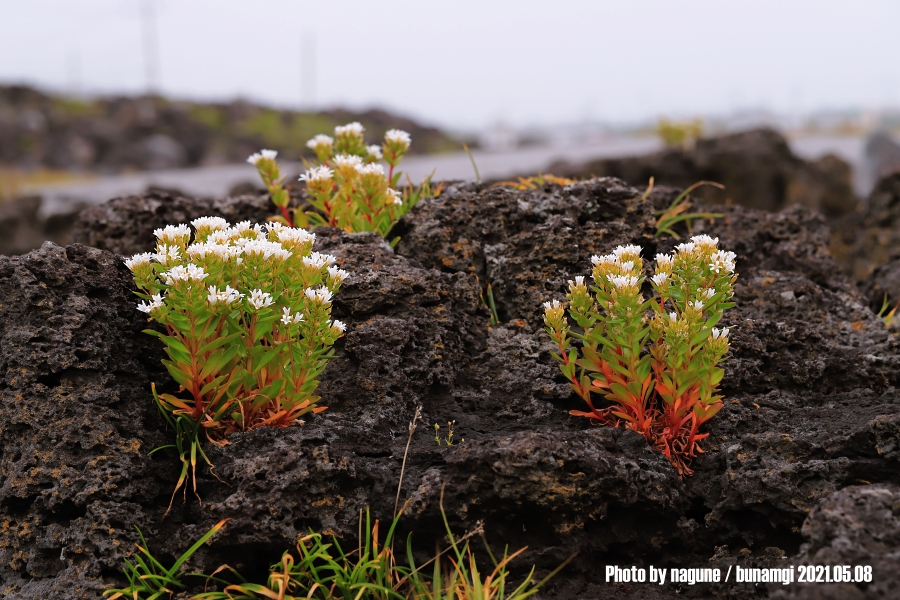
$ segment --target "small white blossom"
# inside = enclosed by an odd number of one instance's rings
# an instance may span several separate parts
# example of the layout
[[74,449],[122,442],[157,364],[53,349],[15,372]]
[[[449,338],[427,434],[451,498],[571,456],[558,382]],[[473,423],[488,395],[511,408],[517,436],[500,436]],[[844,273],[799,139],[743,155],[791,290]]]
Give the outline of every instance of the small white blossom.
[[315,289],[309,288],[305,289],[305,294],[310,301],[323,304],[330,302],[333,295],[327,288],[320,287]]
[[362,160],[359,156],[353,155],[340,154],[332,158],[334,164],[338,167],[348,167],[358,170],[363,166]]
[[219,231],[215,231],[211,233],[207,239],[207,243],[221,244],[224,245],[228,244],[232,240],[234,232],[232,228],[227,228],[229,229]]
[[625,255],[640,255],[642,248],[637,245],[626,245],[624,246],[619,246],[614,249],[612,254],[619,260]]
[[367,147],[367,151],[368,155],[373,157],[377,160],[381,160],[383,158],[382,151],[381,147],[377,145],[371,145]]
[[328,275],[334,280],[338,282],[343,282],[348,275],[346,271],[334,266],[331,266],[327,268]]
[[318,269],[321,269],[326,266],[334,263],[336,259],[334,256],[326,254],[321,254],[317,252],[313,252],[308,256],[301,258],[304,265]]
[[259,289],[253,289],[248,302],[254,309],[259,310],[272,305],[274,301],[270,294]]
[[224,218],[207,216],[197,218],[191,221],[191,223],[196,229],[207,228],[212,231],[218,231],[227,229],[229,227],[229,223]]
[[194,264],[189,264],[186,266],[177,265],[169,270],[161,274],[163,279],[167,285],[172,285],[180,281],[200,281],[207,277],[207,273],[200,267]]
[[353,122],[346,125],[340,126],[335,126],[335,136],[339,136],[345,134],[351,134],[355,136],[361,136],[365,130],[363,126],[358,122]]
[[671,268],[673,261],[673,257],[667,254],[663,254],[659,253],[661,254],[657,254],[655,258],[657,263],[658,268]]
[[704,303],[700,300],[695,300],[692,304],[694,309],[698,311],[702,311],[704,307]]
[[306,146],[311,149],[315,150],[318,146],[322,145],[326,145],[331,146],[333,143],[333,138],[324,134],[320,134],[307,141]]
[[[276,230],[276,236],[281,243],[291,243],[302,244],[307,242],[312,243],[315,241],[315,234],[301,228],[292,228],[283,226]],[[270,226],[270,230],[272,230],[271,225]]]
[[734,273],[735,265],[734,261],[737,255],[733,252],[728,252],[721,250],[715,253],[712,258],[713,262],[710,263],[710,267],[715,273],[719,273],[723,268],[730,273]]
[[256,166],[261,159],[267,159],[274,160],[277,156],[277,151],[264,149],[259,152],[253,154],[248,157],[247,162]]
[[408,149],[411,143],[411,139],[410,134],[404,131],[396,129],[392,129],[386,132],[385,137],[386,141],[392,144],[396,144]]
[[618,288],[623,288],[632,286],[637,285],[638,281],[638,277],[634,276],[624,275],[614,275],[609,277],[610,282]]
[[225,245],[206,242],[206,243],[193,244],[187,248],[187,254],[193,258],[204,258],[208,256],[214,256],[223,260],[228,259],[231,255],[231,247]]
[[677,313],[673,311],[669,313],[669,315],[670,321],[674,323],[675,322],[677,321]]
[[134,271],[138,267],[147,264],[149,264],[154,257],[153,253],[146,252],[139,254],[134,254],[131,258],[125,259],[124,263],[129,270]]
[[161,294],[152,295],[151,302],[148,303],[143,301],[137,305],[138,310],[145,313],[149,314],[152,310],[163,307],[163,300]]
[[685,254],[690,253],[694,250],[695,244],[691,242],[686,243],[682,243],[676,246],[676,250],[681,253]]
[[618,257],[614,254],[610,254],[606,255],[600,255],[602,256],[595,255],[591,257],[592,264],[597,265],[609,263],[614,264],[618,262]]
[[158,251],[153,256],[161,265],[166,266],[179,260],[180,260],[180,250],[178,246],[173,245],[171,246],[163,244],[158,247]]
[[308,183],[312,183],[331,180],[334,174],[333,170],[324,165],[319,167],[314,167],[306,171],[305,174],[299,177],[299,181],[305,181]]
[[710,246],[715,247],[719,240],[717,237],[715,238],[710,237],[709,235],[702,234],[700,235],[696,235],[691,238],[691,242],[699,246]]
[[281,260],[287,260],[293,254],[288,250],[284,249],[279,243],[256,239],[258,240],[248,240],[241,246],[245,256],[260,256],[264,259],[275,258]]
[[651,279],[658,287],[664,285],[668,278],[668,273],[661,272],[654,275]]
[[584,285],[584,276],[575,276],[574,281],[570,280],[569,282],[570,286],[570,288],[580,287]]
[[562,304],[559,300],[555,299],[554,300],[542,303],[545,311],[558,310],[563,308]]
[[729,333],[729,328],[723,328],[721,331],[717,328],[713,327],[711,331],[713,332],[711,336],[713,340],[720,339],[724,339],[728,337]]
[[237,290],[227,285],[224,290],[217,290],[216,286],[209,286],[207,300],[212,306],[221,303],[226,305],[230,305],[244,297],[244,295]]
[[403,205],[403,201],[401,193],[396,190],[392,188],[388,188],[388,194],[392,200],[393,205]]
[[361,175],[371,175],[371,174],[384,176],[384,168],[381,164],[375,163],[370,163],[362,166],[358,170]]
[[632,261],[626,261],[621,263],[620,267],[623,272],[631,271],[634,267],[634,262]]
[[191,234],[190,228],[184,224],[177,225],[168,225],[163,228],[154,229],[154,234],[159,242],[164,243],[180,243],[186,240],[184,238],[189,238]]
[[300,313],[296,313],[291,315],[289,307],[282,307],[283,315],[281,319],[281,322],[286,325],[296,324],[302,322],[304,315]]
[[331,328],[335,329],[342,333],[346,331],[346,324],[339,320],[333,320],[331,323]]
[[704,297],[708,300],[712,298],[715,294],[716,290],[712,288],[707,288],[701,292]]

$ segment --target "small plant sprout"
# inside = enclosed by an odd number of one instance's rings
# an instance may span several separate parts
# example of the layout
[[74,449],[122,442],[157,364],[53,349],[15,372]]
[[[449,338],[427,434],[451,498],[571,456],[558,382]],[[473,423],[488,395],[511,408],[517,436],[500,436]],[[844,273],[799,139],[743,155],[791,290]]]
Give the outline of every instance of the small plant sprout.
[[[382,145],[365,145],[363,125],[355,122],[335,128],[334,137],[319,134],[307,142],[307,146],[314,152],[319,164],[309,166],[300,179],[306,186],[308,205],[313,210],[289,209],[287,192],[281,186],[280,174],[273,157],[264,156],[265,151],[251,156],[249,160],[254,163],[281,214],[273,219],[288,226],[312,227],[326,225],[339,228],[349,232],[374,231],[386,236],[395,222],[423,197],[432,194],[429,177],[416,189],[410,182],[401,192],[398,187],[401,174],[394,171],[410,148],[411,139],[408,133],[395,129],[386,132]],[[381,161],[387,164],[387,171]]]
[[453,446],[454,427],[456,422],[455,420],[447,422],[448,433],[445,438],[441,438],[440,431],[440,426],[436,423],[434,424],[434,428],[436,435],[434,439],[439,447],[443,443],[447,446]]
[[[656,295],[646,300],[640,291],[644,281],[640,246],[618,246],[611,254],[593,257],[592,287],[581,276],[568,283],[568,316],[578,325],[578,332],[569,325],[564,304],[555,299],[544,304],[546,327],[559,352],[553,354],[577,395],[587,404],[588,411],[574,410],[570,414],[591,418],[595,423],[631,429],[643,435],[653,447],[664,453],[682,476],[691,474],[689,462],[701,450],[697,443],[709,434],[699,433],[700,426],[719,411],[723,403],[717,391],[724,372],[718,365],[729,350],[729,330],[715,327],[730,306],[735,278],[735,254],[717,248],[718,239],[701,234],[678,246],[673,254],[656,255],[656,271],[649,281]],[[602,408],[596,401],[595,394],[603,396],[610,404]]]
[[335,257],[312,251],[315,234],[273,222],[264,227],[244,221],[231,227],[224,219],[208,217],[193,220],[194,236],[186,224],[156,230],[157,252],[137,255],[126,260],[142,299],[137,308],[164,327],[165,333],[150,329],[145,332],[161,338],[169,359],[162,361],[180,389],[175,394],[153,392],[160,411],[176,432],[176,446],[184,466],[176,490],[186,481],[188,461],[195,470],[197,452],[208,462],[200,444],[203,438],[223,446],[229,434],[263,426],[284,427],[301,424],[303,415],[324,411],[316,395],[317,379],[331,355],[331,347],[347,328],[342,322],[331,319],[331,300],[348,274],[334,265]]
[[248,157],[247,162],[255,166],[265,186],[271,197],[273,203],[280,211],[283,218],[289,220],[289,216],[288,207],[290,199],[288,192],[283,186],[284,180],[280,173],[280,170],[276,162],[277,152],[273,150],[268,150],[264,149],[259,152],[255,153]]

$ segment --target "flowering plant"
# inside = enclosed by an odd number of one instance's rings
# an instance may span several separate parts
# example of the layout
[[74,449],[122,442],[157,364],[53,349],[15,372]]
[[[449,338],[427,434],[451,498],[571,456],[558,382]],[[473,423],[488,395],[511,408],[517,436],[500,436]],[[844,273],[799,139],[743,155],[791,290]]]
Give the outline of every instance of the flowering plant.
[[[631,429],[644,435],[651,445],[665,454],[680,474],[691,474],[688,461],[701,450],[696,443],[709,435],[699,433],[699,427],[722,408],[722,398],[716,393],[724,372],[718,365],[728,350],[728,330],[715,327],[726,309],[732,307],[735,253],[717,250],[718,239],[701,234],[678,246],[672,255],[658,254],[651,284],[657,295],[645,300],[640,290],[644,280],[640,246],[619,246],[609,255],[592,257],[594,286],[589,289],[581,275],[571,282],[568,293],[569,315],[583,333],[576,333],[567,322],[564,305],[556,300],[544,304],[546,329],[556,344],[562,372],[571,382],[573,390],[587,403],[588,411],[571,410],[572,415],[587,417],[599,423]],[[612,404],[599,409],[591,396],[598,392]],[[570,339],[581,341],[578,346],[571,345]]]
[[[395,169],[410,148],[411,140],[408,133],[394,129],[387,131],[382,145],[366,145],[363,138],[364,127],[359,123],[355,122],[335,128],[334,137],[320,134],[308,141],[307,146],[314,151],[320,164],[309,168],[299,179],[306,183],[310,204],[314,210],[288,209],[289,198],[275,160],[277,152],[264,150],[249,157],[247,161],[255,166],[281,214],[273,219],[289,226],[298,225],[305,227],[327,225],[351,232],[376,231],[386,236],[394,223],[412,207],[423,193],[431,190],[427,179],[419,189],[400,192],[396,189],[401,175]],[[387,163],[389,169],[386,174],[382,161]]]
[[136,255],[126,260],[143,300],[137,308],[162,325],[167,332],[145,331],[162,339],[169,359],[162,361],[180,387],[179,394],[153,393],[160,410],[178,434],[176,445],[185,464],[179,487],[187,474],[186,453],[195,467],[201,431],[212,443],[224,445],[229,434],[262,426],[285,427],[302,423],[301,416],[326,410],[318,405],[317,379],[331,355],[329,350],[346,328],[342,322],[330,319],[332,297],[348,273],[334,266],[335,257],[312,251],[315,234],[271,222],[266,228],[246,221],[230,226],[223,218],[205,217],[193,220],[194,234],[186,224],[156,229],[157,252]]

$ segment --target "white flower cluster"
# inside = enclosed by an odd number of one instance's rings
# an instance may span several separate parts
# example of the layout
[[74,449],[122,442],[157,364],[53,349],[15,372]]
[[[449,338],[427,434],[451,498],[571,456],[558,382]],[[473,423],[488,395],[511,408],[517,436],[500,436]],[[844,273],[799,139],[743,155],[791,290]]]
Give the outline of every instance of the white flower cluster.
[[288,307],[282,307],[282,315],[281,322],[286,325],[297,324],[303,321],[304,315],[300,313],[296,313],[292,315]]
[[322,254],[318,252],[312,252],[309,256],[303,257],[302,261],[306,266],[313,267],[317,269],[321,269],[327,265],[333,265],[336,261],[336,257],[328,254]]
[[325,166],[321,166],[317,167],[314,167],[308,170],[304,174],[299,177],[299,180],[309,183],[323,182],[331,180],[334,174],[333,170]]
[[625,288],[638,285],[639,278],[632,275],[613,275],[608,278],[612,284],[618,288]]
[[241,252],[241,248],[224,244],[209,242],[195,243],[188,247],[187,252],[192,259],[203,259],[212,256],[222,260],[226,260],[240,256]]
[[724,339],[728,338],[729,332],[729,328],[724,328],[720,330],[714,326],[711,331],[711,336],[713,340]]
[[244,241],[241,245],[241,249],[246,257],[261,257],[266,260],[273,258],[283,261],[288,259],[292,256],[292,252],[284,248],[280,243],[257,239]]
[[304,293],[310,301],[320,304],[325,304],[331,301],[333,295],[331,291],[324,287],[320,287],[315,289],[307,288]]
[[340,154],[333,157],[333,162],[338,168],[347,167],[358,171],[363,166],[362,158],[355,155]]
[[346,271],[339,268],[332,266],[327,267],[327,271],[331,279],[338,282],[343,282],[349,274]]
[[167,285],[171,286],[180,281],[202,281],[208,275],[203,268],[190,262],[186,267],[181,265],[176,265],[169,270],[160,274]]
[[214,286],[209,286],[207,299],[210,305],[223,304],[229,306],[235,302],[243,298],[245,294],[241,293],[227,284],[224,290],[219,290]]
[[381,147],[377,145],[369,145],[366,149],[368,155],[372,157],[376,160],[382,160],[383,156]]
[[145,252],[146,253],[137,254],[129,258],[126,258],[124,262],[127,268],[133,272],[137,268],[143,265],[150,264],[155,257],[155,253]]
[[362,166],[358,170],[361,175],[378,175],[382,176],[385,174],[383,166],[380,164],[374,163],[370,163]]
[[273,304],[274,300],[271,294],[258,289],[252,290],[248,301],[251,306],[258,311]]
[[309,148],[314,150],[320,146],[331,146],[334,141],[332,137],[322,134],[319,134],[307,141],[306,146]]
[[388,193],[391,198],[394,205],[402,205],[403,201],[401,193],[396,190],[392,188],[388,188]]
[[277,151],[266,149],[264,149],[259,152],[253,154],[248,157],[247,162],[255,166],[259,163],[260,160],[265,159],[274,160],[277,156]]
[[331,328],[336,330],[341,333],[346,332],[346,324],[339,320],[333,320],[331,323]]
[[229,227],[229,223],[224,218],[218,217],[205,216],[197,218],[191,221],[191,223],[196,230],[206,229],[213,231],[218,231],[227,229]]
[[334,132],[336,136],[346,135],[348,134],[356,136],[362,136],[365,130],[363,126],[358,122],[353,122],[346,125],[340,126],[336,126]]
[[168,225],[163,228],[155,229],[154,233],[159,243],[170,244],[180,244],[185,243],[190,239],[191,231],[187,225],[183,224],[177,225]]
[[162,307],[164,303],[161,294],[153,294],[150,302],[148,303],[143,301],[137,305],[138,310],[145,313],[149,314],[154,310]]
[[709,266],[713,272],[718,273],[723,269],[728,273],[733,273],[735,269],[735,262],[736,254],[733,252],[720,250],[713,254],[712,261]]
[[559,300],[555,299],[554,300],[542,303],[545,311],[545,312],[549,311],[558,310],[563,310],[563,304]]
[[386,132],[385,137],[386,141],[392,144],[395,144],[404,148],[407,149],[411,146],[411,139],[410,134],[404,131],[396,129],[392,129]]

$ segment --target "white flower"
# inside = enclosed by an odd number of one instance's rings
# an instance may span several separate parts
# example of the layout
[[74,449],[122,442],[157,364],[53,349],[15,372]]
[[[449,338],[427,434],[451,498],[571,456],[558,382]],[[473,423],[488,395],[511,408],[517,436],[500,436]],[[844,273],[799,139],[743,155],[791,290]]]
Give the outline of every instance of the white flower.
[[207,256],[211,255],[224,260],[231,256],[232,248],[226,245],[206,242],[204,243],[194,244],[188,247],[187,252],[192,258],[204,258]]
[[346,331],[346,324],[339,320],[333,320],[330,325],[332,329],[336,329],[338,332],[343,333]]
[[306,171],[305,174],[299,177],[299,181],[305,181],[308,183],[312,183],[322,181],[327,181],[331,179],[334,173],[333,170],[324,165],[319,167],[314,167]]
[[553,310],[558,310],[563,308],[562,304],[559,300],[555,299],[551,301],[545,302],[544,301],[543,305],[545,312]]
[[673,262],[673,258],[671,255],[663,254],[657,254],[655,258],[657,263],[658,268],[671,268]]
[[614,254],[610,254],[606,255],[600,255],[602,256],[595,255],[591,257],[592,264],[597,265],[609,263],[614,264],[618,262],[618,257]]
[[212,305],[219,303],[230,305],[244,297],[244,295],[237,290],[227,285],[224,290],[217,290],[216,286],[209,286],[208,290],[209,294],[207,298],[208,302]]
[[180,258],[180,250],[178,246],[173,245],[171,246],[163,244],[158,247],[158,252],[152,255],[161,265],[165,266],[178,261]]
[[709,264],[711,269],[718,274],[723,267],[728,273],[734,273],[735,265],[734,261],[737,255],[733,252],[728,252],[721,250],[715,253],[712,258],[713,262]]
[[669,313],[669,315],[670,321],[674,323],[675,322],[677,321],[677,313],[673,311]]
[[584,285],[584,276],[576,276],[573,282],[572,280],[569,281],[570,287],[571,288],[580,287]]
[[186,240],[183,238],[189,238],[191,234],[190,228],[184,224],[177,225],[168,225],[163,228],[154,229],[154,234],[159,242],[180,243]]
[[151,299],[152,301],[149,303],[143,301],[137,305],[138,310],[145,313],[149,313],[153,310],[159,308],[163,306],[163,300],[161,294],[154,294]]
[[610,282],[618,288],[622,288],[637,285],[638,281],[638,277],[634,276],[624,275],[613,275],[609,277]]
[[651,279],[658,287],[662,286],[667,281],[668,277],[668,273],[661,272],[654,275]]
[[636,245],[628,245],[622,246],[620,245],[614,249],[612,254],[619,260],[625,255],[640,255],[642,248]]
[[194,264],[188,264],[186,267],[178,265],[163,273],[161,275],[167,285],[172,285],[180,281],[200,281],[206,277],[207,273],[200,267]]
[[380,160],[383,158],[382,151],[381,147],[377,145],[371,145],[367,147],[367,152],[369,156],[373,156],[376,160]]
[[251,291],[251,295],[248,301],[253,308],[260,310],[273,304],[274,300],[270,294],[259,289],[255,289]]
[[207,216],[197,218],[191,221],[191,224],[198,230],[205,227],[212,231],[218,231],[226,229],[229,227],[229,223],[224,218]]
[[327,269],[329,276],[334,280],[338,282],[343,282],[348,275],[346,271],[334,266],[329,266]]
[[256,166],[261,159],[267,159],[274,160],[277,156],[277,151],[264,149],[259,152],[253,154],[248,157],[247,162]]
[[728,337],[729,333],[729,328],[723,328],[721,331],[717,328],[713,327],[711,331],[713,332],[711,336],[713,340],[720,339],[724,339]]
[[623,272],[631,271],[633,269],[634,265],[633,261],[626,261],[622,263],[621,263],[620,267]]
[[281,319],[281,322],[286,325],[296,324],[302,322],[304,315],[300,313],[296,313],[291,315],[289,307],[282,307],[283,315]]
[[361,136],[365,130],[363,126],[358,122],[353,122],[346,125],[340,126],[336,126],[334,132],[336,137],[345,134],[351,134],[355,136]]
[[676,246],[676,249],[681,253],[690,253],[695,249],[695,244],[691,242],[687,243],[682,243]]
[[396,129],[392,129],[386,132],[385,137],[386,141],[392,144],[396,144],[408,149],[411,143],[411,138],[408,132]]
[[[281,243],[302,244],[307,242],[312,243],[315,241],[315,234],[301,228],[293,228],[282,226],[276,230],[276,236]],[[269,230],[273,230],[271,224]]]
[[716,290],[712,288],[708,288],[704,290],[703,289],[702,293],[704,297],[708,300],[712,298],[715,294]]
[[392,203],[395,205],[403,205],[403,201],[401,193],[394,189],[389,187],[388,191],[388,195],[392,198]]
[[315,150],[317,146],[324,145],[331,146],[333,143],[333,138],[324,134],[320,134],[307,141],[306,146],[311,149]]
[[363,175],[371,174],[380,175],[384,176],[384,168],[381,164],[375,163],[370,163],[364,165],[358,169],[359,173]]
[[130,258],[124,260],[124,262],[127,268],[134,272],[135,268],[136,268],[145,264],[149,264],[154,257],[154,253],[144,252],[146,253],[136,254]]
[[700,300],[695,300],[692,304],[693,308],[698,311],[702,312],[702,311],[704,307],[704,303]]
[[332,158],[334,164],[338,167],[349,167],[358,170],[363,166],[362,160],[359,156],[353,155],[340,154]]
[[691,242],[699,246],[703,246],[706,245],[710,246],[715,247],[719,241],[717,237],[715,238],[710,237],[709,235],[702,234],[700,235],[696,235],[691,238]]
[[284,249],[279,243],[257,239],[255,240],[249,240],[242,244],[243,253],[248,256],[260,256],[264,259],[268,259],[273,257],[280,260],[286,260],[291,257],[292,253],[288,250]]
[[321,254],[317,252],[312,252],[310,255],[302,258],[304,265],[318,269],[321,269],[327,265],[333,264],[336,260],[334,256],[326,254]]
[[320,287],[315,289],[309,288],[305,289],[305,294],[310,301],[323,304],[330,302],[333,295],[327,288]]
[[229,229],[219,231],[215,231],[211,233],[207,239],[207,243],[220,244],[228,244],[232,239],[234,232],[232,228],[227,228]]

